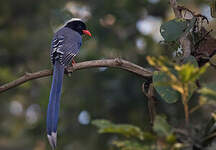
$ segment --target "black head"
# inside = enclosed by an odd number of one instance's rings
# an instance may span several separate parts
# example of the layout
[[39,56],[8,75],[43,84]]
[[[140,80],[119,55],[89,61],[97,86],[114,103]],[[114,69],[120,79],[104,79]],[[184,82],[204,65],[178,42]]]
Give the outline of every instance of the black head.
[[79,33],[81,34],[79,35],[85,34],[84,31],[86,31],[86,27],[85,23],[81,20],[76,18],[74,18],[72,19],[66,23],[65,27],[67,27],[73,30],[78,32]]

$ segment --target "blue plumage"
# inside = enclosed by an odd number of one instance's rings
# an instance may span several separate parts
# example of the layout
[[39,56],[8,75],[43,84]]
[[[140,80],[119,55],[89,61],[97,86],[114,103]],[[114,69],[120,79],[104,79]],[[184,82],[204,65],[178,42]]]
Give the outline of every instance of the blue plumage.
[[54,67],[53,74],[52,86],[51,87],[49,101],[47,112],[47,134],[49,142],[53,149],[56,147],[57,133],[58,113],[59,115],[60,101],[61,91],[63,80],[64,73],[64,69],[71,64],[73,57],[77,55],[79,53],[80,47],[82,43],[82,36],[81,38],[82,33],[90,35],[90,32],[87,30],[85,24],[80,20],[76,19],[69,22],[62,28],[56,32],[53,38],[50,56],[51,54],[51,61]]
[[71,62],[73,57],[76,56],[77,53],[79,53],[79,50],[82,43],[82,39],[81,35],[77,32],[67,27],[63,27],[58,31],[57,32],[54,36],[51,49],[51,60],[53,64],[54,64],[57,59],[62,65],[66,66],[70,65]]
[[59,109],[60,105],[60,103],[61,89],[63,80],[64,70],[64,66],[57,61],[56,61],[54,66],[53,75],[52,85],[51,87],[49,101],[47,113],[47,132],[49,141],[53,149],[56,147],[57,126]]

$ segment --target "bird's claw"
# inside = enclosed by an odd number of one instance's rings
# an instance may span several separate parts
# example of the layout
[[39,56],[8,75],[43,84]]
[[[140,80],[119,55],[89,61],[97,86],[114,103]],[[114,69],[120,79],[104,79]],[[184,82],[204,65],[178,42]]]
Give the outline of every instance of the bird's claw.
[[71,77],[72,73],[67,69],[69,68],[65,68],[65,74],[69,75],[67,76],[70,77]]

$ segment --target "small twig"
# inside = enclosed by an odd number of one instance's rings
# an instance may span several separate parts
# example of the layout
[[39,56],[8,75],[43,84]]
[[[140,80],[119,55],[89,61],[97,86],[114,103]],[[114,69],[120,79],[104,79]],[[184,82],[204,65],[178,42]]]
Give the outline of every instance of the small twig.
[[183,129],[175,128],[174,127],[173,131],[175,134],[179,134],[184,136],[188,136],[188,131]]
[[211,139],[216,137],[216,132],[212,133],[211,135],[209,135],[203,139],[203,143],[204,142]]
[[148,86],[148,90],[146,92],[145,87],[145,83],[143,83],[142,88],[143,93],[148,97],[148,108],[149,112],[150,120],[151,125],[153,126],[155,117],[156,115],[155,101],[154,94],[154,90],[153,85],[151,82]]
[[177,8],[179,11],[181,15],[182,18],[182,12],[185,11],[184,16],[183,14],[184,19],[187,12],[188,12],[194,16],[194,12],[184,6],[177,6]]
[[206,33],[205,34],[197,43],[196,41],[195,47],[197,48],[201,42],[205,40],[208,35],[214,30],[212,29]]
[[207,17],[200,14],[196,14],[196,16],[194,13],[194,17],[201,18],[202,21],[206,20],[206,23],[209,24],[209,21]]
[[189,110],[187,102],[185,102],[183,103],[184,107],[185,117],[185,122],[188,127],[189,123]]
[[178,7],[176,0],[170,0],[170,4],[173,10],[175,15],[177,18],[181,18],[182,17],[181,12],[180,8],[179,10]]
[[189,113],[190,114],[196,111],[201,108],[204,104],[202,105],[197,105],[190,110]]
[[189,124],[189,110],[187,98],[188,98],[188,93],[187,95],[188,91],[188,87],[186,86],[184,86],[184,92],[180,94],[182,94],[182,101],[184,106],[185,118],[185,122],[188,127]]
[[[131,72],[144,78],[151,78],[152,76],[152,71],[150,71],[142,67],[128,61],[118,58],[115,59],[111,59],[95,60],[78,63],[71,67],[68,67],[67,70],[69,72],[64,72],[67,73],[65,74],[74,72],[78,70],[91,68],[102,67],[107,67],[118,68]],[[21,77],[13,81],[8,83],[1,86],[0,87],[0,93],[7,91],[7,90],[20,85],[30,80],[31,80],[48,76],[52,75],[52,70],[45,69],[47,70],[44,70],[32,73],[26,73]]]
[[201,97],[200,96],[199,102],[200,103],[192,108],[191,109],[189,112],[190,114],[196,111],[205,105],[207,105],[211,103],[209,102],[204,100],[203,102]]

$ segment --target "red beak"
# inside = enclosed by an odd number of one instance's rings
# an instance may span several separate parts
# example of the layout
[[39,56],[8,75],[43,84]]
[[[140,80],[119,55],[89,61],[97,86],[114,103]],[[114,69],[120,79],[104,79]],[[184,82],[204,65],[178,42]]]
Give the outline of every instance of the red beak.
[[85,34],[89,36],[92,36],[90,32],[91,31],[86,30],[82,30],[83,34]]

